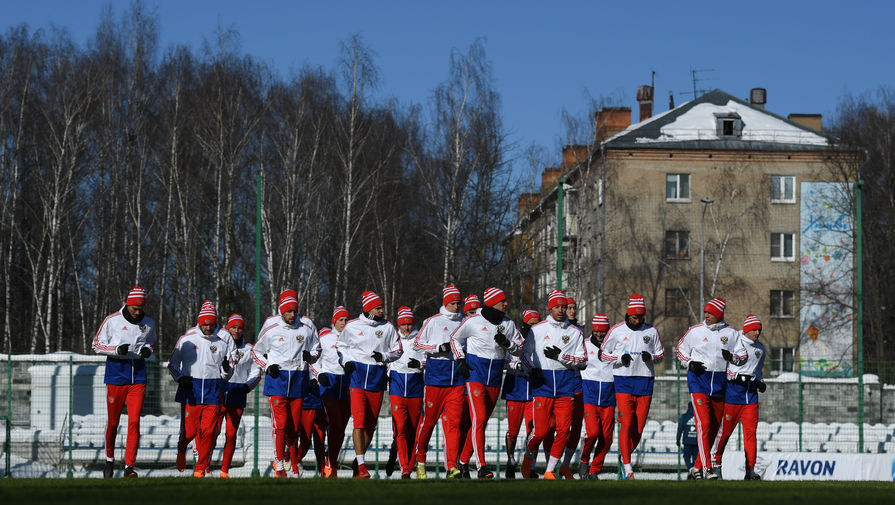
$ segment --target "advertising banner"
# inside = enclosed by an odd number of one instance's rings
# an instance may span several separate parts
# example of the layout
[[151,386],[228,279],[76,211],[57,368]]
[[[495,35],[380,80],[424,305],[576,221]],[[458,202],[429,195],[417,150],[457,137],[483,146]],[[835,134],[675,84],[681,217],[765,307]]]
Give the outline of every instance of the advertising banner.
[[[759,452],[754,470],[764,480],[791,480],[886,481],[895,481],[895,454],[822,453],[810,452]],[[725,451],[722,462],[722,479],[727,480],[742,480],[745,473],[745,453],[741,451]]]

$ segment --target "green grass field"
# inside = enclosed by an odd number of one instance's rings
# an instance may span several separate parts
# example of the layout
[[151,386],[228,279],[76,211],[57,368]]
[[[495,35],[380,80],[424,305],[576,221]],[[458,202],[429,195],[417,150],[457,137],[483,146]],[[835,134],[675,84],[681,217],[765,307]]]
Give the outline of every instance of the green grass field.
[[895,503],[895,483],[881,482],[758,482],[724,481],[717,482],[641,481],[628,482],[610,481],[585,482],[505,481],[478,482],[474,481],[376,481],[330,480],[216,479],[194,480],[190,478],[155,478],[126,480],[76,479],[0,479],[0,501],[5,505],[21,505],[43,503],[81,503],[93,505],[114,501],[122,505],[185,503],[220,504],[240,502],[256,504],[279,503],[286,500],[309,500],[326,505],[337,504],[383,503],[436,505],[441,504],[461,505],[515,503],[574,503],[581,504],[583,499],[629,505],[649,504],[746,503],[765,505],[777,503]]

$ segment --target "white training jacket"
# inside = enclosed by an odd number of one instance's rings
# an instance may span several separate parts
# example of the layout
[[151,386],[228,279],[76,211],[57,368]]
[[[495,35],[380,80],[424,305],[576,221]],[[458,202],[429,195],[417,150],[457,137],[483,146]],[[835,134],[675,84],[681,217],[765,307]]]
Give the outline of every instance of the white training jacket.
[[[404,351],[400,358],[391,363],[390,370],[395,372],[408,374],[413,373],[422,373],[426,360],[426,354],[414,348],[413,345],[418,335],[419,331],[415,326],[408,335],[403,335],[398,329],[398,334],[402,343],[402,347]],[[417,359],[421,364],[421,368],[410,368],[408,365],[410,359]]]
[[229,380],[230,383],[236,383],[249,384],[252,389],[261,381],[261,369],[254,360],[252,354],[253,345],[249,343],[243,337],[241,345],[236,345],[234,339],[235,357],[236,363],[233,367],[232,375]]
[[690,327],[686,334],[679,341],[676,351],[678,359],[684,367],[688,367],[691,360],[703,363],[708,372],[726,372],[728,363],[723,359],[721,350],[725,349],[733,353],[739,332],[722,321],[713,325],[707,325],[704,321],[694,326]]
[[[626,323],[622,322],[616,324],[610,329],[603,342],[600,356],[602,360],[613,364],[613,372],[615,376],[638,377],[655,377],[654,364],[664,359],[664,350],[658,330],[649,324],[643,323],[638,330],[631,330]],[[626,367],[622,364],[621,357],[625,354],[630,354],[632,359],[630,366]],[[648,362],[643,361],[642,350],[651,353],[652,360]]]
[[[493,360],[505,360],[507,352],[518,357],[523,351],[524,341],[514,322],[508,318],[504,316],[502,321],[497,325],[491,323],[481,315],[479,308],[475,314],[464,319],[451,336],[451,347],[456,358],[464,358],[468,353],[481,358]],[[510,340],[510,348],[506,349],[495,342],[494,337],[498,329]]]
[[596,346],[591,342],[590,337],[586,337],[584,343],[587,356],[587,367],[581,371],[581,379],[602,382],[614,382],[613,363],[604,361],[600,359],[600,353],[601,347]]
[[738,374],[748,375],[754,377],[753,381],[763,381],[762,370],[766,352],[765,348],[760,341],[754,341],[748,338],[743,331],[738,331],[738,338],[733,351],[732,350],[733,360],[727,365],[727,376],[729,380],[734,380]]
[[[140,359],[139,350],[145,346],[153,350],[157,338],[155,321],[145,314],[137,325],[126,320],[122,312],[127,310],[125,305],[118,311],[106,317],[93,339],[92,347],[96,353],[123,359]],[[127,355],[117,355],[117,348],[124,344],[130,344]]]
[[[577,372],[586,368],[588,359],[586,354],[583,334],[578,326],[570,324],[566,317],[561,321],[555,320],[551,315],[547,315],[545,320],[536,324],[531,327],[530,336],[525,340],[524,355],[531,363],[534,368],[539,368],[543,370],[573,370]],[[560,349],[558,360],[547,358],[544,354],[544,349],[554,346]]]
[[428,359],[451,360],[455,359],[450,349],[445,352],[438,352],[438,347],[444,343],[450,343],[452,333],[459,327],[465,317],[460,312],[452,313],[442,306],[438,314],[433,315],[425,320],[413,343],[414,350],[423,352]]
[[[218,326],[214,329],[210,335],[204,335],[199,327],[194,326],[178,339],[167,366],[172,378],[177,381],[184,376],[189,376],[195,379],[218,379],[229,380],[234,370],[232,364],[236,362],[236,347],[229,332]],[[224,360],[229,360],[231,364],[230,372],[225,372],[221,366]]]
[[340,333],[334,329],[324,328],[320,332],[319,337],[322,353],[319,359],[311,366],[311,370],[315,377],[321,373],[330,373],[336,375],[344,375],[344,371],[339,362],[339,356],[337,347],[337,343]]
[[280,370],[304,370],[308,364],[301,358],[304,350],[310,351],[312,364],[318,359],[321,353],[321,346],[317,334],[317,330],[313,322],[305,316],[297,315],[295,323],[291,325],[287,324],[279,314],[268,318],[262,326],[252,352],[255,361],[265,372],[270,365],[275,364],[279,366]]
[[[378,322],[362,314],[356,319],[350,320],[341,333],[336,345],[340,355],[340,363],[344,364],[351,361],[372,365],[392,362],[400,358],[403,353],[402,342],[395,327],[389,322],[384,320]],[[372,357],[373,351],[382,354],[383,362],[378,364]]]

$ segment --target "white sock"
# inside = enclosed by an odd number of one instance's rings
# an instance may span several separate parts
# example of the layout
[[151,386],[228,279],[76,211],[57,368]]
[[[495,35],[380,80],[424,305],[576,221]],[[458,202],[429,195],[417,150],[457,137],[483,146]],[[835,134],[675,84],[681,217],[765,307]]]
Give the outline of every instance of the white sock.
[[569,467],[571,463],[573,457],[575,453],[575,448],[566,448],[564,453],[564,457],[562,466],[565,467]]
[[559,460],[558,458],[551,456],[550,456],[546,470],[547,471],[553,472]]
[[517,462],[515,457],[515,453],[511,453],[513,454],[508,454],[508,464],[514,466],[516,466]]
[[114,462],[114,458],[112,458],[106,457],[106,461],[109,462]]
[[364,458],[364,454],[360,454],[356,453],[356,459],[359,465],[365,464]]
[[625,474],[628,474],[633,473],[632,465],[630,464],[624,464],[624,470]]

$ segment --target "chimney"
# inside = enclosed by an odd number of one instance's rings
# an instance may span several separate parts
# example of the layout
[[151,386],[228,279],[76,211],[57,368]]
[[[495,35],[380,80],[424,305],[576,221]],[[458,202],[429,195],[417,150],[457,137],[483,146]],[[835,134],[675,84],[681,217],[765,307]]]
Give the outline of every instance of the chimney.
[[575,165],[586,162],[588,158],[588,145],[566,145],[562,151],[562,164],[564,167],[570,165]]
[[787,119],[801,125],[819,132],[822,132],[822,114],[789,114]]
[[669,91],[669,110],[674,109],[675,105],[674,102],[673,93],[672,91]]
[[530,212],[537,204],[539,200],[539,195],[536,193],[530,193],[526,192],[521,194],[519,198],[519,216],[520,218],[524,216]]
[[549,192],[552,188],[556,186],[557,182],[561,175],[561,170],[554,168],[549,168],[544,170],[542,174],[542,180],[541,193]]
[[652,116],[653,98],[653,87],[648,85],[644,85],[637,88],[637,100],[639,103],[639,121],[641,122],[651,117]]
[[767,92],[765,88],[753,88],[750,92],[750,103],[756,107],[761,109],[765,108]]
[[595,118],[596,124],[595,141],[598,143],[624,130],[630,125],[631,117],[631,109],[628,107],[604,107],[602,110],[597,112]]

